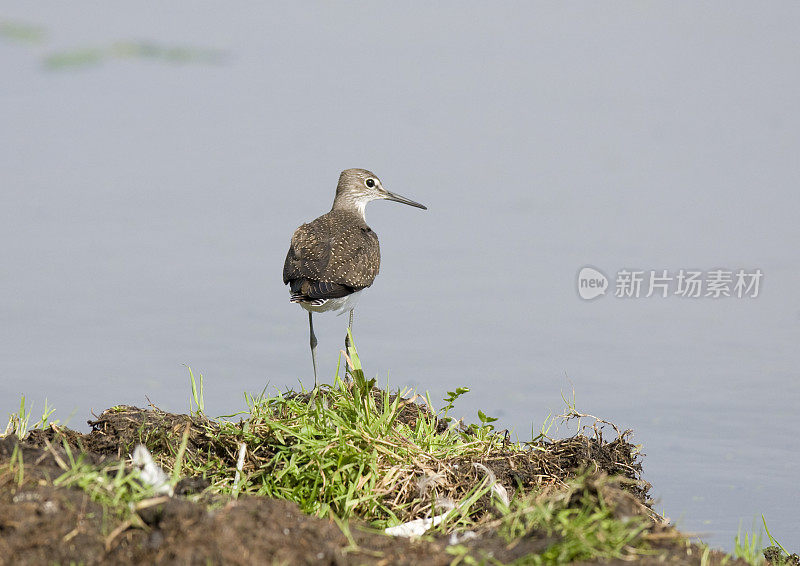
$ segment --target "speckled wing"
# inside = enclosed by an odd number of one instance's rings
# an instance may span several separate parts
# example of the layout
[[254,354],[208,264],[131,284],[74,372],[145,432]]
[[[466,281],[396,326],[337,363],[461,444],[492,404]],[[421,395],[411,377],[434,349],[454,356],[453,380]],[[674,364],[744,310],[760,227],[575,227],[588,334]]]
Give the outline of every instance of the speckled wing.
[[380,253],[377,235],[359,218],[331,212],[299,227],[294,233],[284,266],[283,282],[291,285],[292,292],[305,295],[312,299],[341,297],[371,285],[378,273],[380,264]]

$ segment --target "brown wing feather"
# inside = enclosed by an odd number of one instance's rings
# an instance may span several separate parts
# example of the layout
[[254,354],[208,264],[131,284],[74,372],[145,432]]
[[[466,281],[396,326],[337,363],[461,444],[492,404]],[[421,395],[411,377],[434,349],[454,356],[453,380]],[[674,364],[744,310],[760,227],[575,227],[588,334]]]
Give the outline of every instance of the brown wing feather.
[[337,211],[333,211],[307,224],[303,224],[295,231],[285,262],[283,276],[284,284],[301,279],[335,283],[358,289],[370,286],[379,272],[380,254],[377,235],[358,216]]

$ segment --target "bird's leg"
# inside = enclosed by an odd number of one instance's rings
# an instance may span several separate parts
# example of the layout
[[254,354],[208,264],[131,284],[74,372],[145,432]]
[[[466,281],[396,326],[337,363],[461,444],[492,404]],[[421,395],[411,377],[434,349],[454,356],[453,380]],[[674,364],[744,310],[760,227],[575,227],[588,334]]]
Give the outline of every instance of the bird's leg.
[[349,353],[349,348],[351,345],[349,336],[352,332],[353,319],[354,315],[354,309],[351,309],[349,313],[349,320],[348,329],[350,332],[346,335],[345,342],[345,351]]
[[315,383],[314,387],[316,391],[317,385],[317,373],[316,352],[317,340],[314,333],[313,326],[312,316],[312,312],[309,311],[310,344],[311,351],[312,357],[312,361],[314,372]]

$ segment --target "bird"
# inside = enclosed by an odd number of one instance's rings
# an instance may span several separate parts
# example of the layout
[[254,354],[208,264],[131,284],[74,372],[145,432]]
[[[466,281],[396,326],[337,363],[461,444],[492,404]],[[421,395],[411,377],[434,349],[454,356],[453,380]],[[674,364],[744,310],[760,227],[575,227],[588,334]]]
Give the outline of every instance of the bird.
[[[372,285],[380,269],[380,252],[378,236],[366,223],[365,206],[373,200],[388,200],[427,210],[426,206],[385,189],[377,175],[365,169],[351,168],[341,172],[331,210],[312,221],[301,225],[293,234],[283,268],[283,283],[289,286],[290,302],[298,304],[308,312],[309,329],[315,391],[318,383],[316,353],[317,340],[313,328],[313,314],[328,312],[342,314],[349,311],[348,331],[352,329],[354,310],[364,290]],[[349,345],[349,337],[345,338],[345,347]]]

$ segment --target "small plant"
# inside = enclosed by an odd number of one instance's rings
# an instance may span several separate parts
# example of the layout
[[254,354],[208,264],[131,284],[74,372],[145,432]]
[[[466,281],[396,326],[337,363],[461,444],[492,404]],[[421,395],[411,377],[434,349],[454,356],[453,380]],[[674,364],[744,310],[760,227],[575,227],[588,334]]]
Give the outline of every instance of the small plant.
[[615,559],[629,560],[642,552],[637,549],[642,535],[649,525],[645,517],[636,517],[626,520],[617,519],[603,494],[606,480],[583,477],[571,481],[565,491],[547,497],[534,493],[512,502],[511,509],[499,520],[498,531],[509,543],[528,535],[535,531],[543,531],[558,538],[540,554],[527,556],[519,564],[565,564],[576,561]]
[[[47,398],[45,398],[45,401],[43,413],[40,419],[37,423],[34,428],[44,429],[50,422],[50,418],[55,412],[55,408],[50,406],[49,406]],[[55,421],[56,423],[59,421]]]
[[27,434],[28,430],[29,422],[32,412],[32,403],[26,408],[26,400],[24,394],[21,397],[19,412],[10,414],[8,423],[4,435],[14,434],[20,439],[24,438]]
[[171,480],[173,486],[177,484],[180,479],[181,474],[181,470],[183,463],[188,443],[190,427],[188,423],[183,434],[181,440],[175,459],[175,462],[173,467]]
[[454,391],[448,391],[447,397],[443,399],[447,403],[440,412],[440,418],[446,422],[450,423],[453,419],[449,415],[450,410],[454,408],[457,399],[471,390],[467,387],[459,387]]
[[[186,365],[189,373],[190,382],[192,394],[190,401],[189,413],[197,415],[205,413],[203,376],[203,375],[199,373],[199,378],[197,381],[190,366]],[[193,410],[193,406],[196,407],[196,411]]]
[[358,354],[352,334],[349,327],[347,331],[348,340],[346,356],[346,374],[352,378],[354,386],[353,395],[361,402],[364,409],[368,412],[368,407],[367,405],[370,394],[376,383],[376,379],[367,380]]
[[764,561],[764,557],[762,553],[762,538],[760,532],[753,532],[751,535],[746,532],[742,533],[741,524],[734,541],[734,547],[733,556],[744,560],[752,566],[758,566]]
[[129,520],[140,502],[155,496],[154,490],[141,482],[139,471],[135,469],[128,469],[124,460],[109,465],[95,466],[85,461],[83,454],[74,455],[68,444],[64,441],[63,445],[67,459],[66,461],[53,451],[57,463],[65,472],[53,481],[54,486],[75,487],[87,493],[89,497],[120,518]]
[[790,554],[771,534],[767,526],[765,517],[762,514],[762,520],[765,532],[770,541],[771,545],[763,550],[764,557],[776,566],[796,566],[800,565],[800,556],[797,554]]
[[528,444],[535,444],[542,441],[546,440],[550,438],[550,431],[556,420],[551,411],[548,415],[541,426],[538,434],[534,434],[533,424],[531,430],[531,440]]
[[5,468],[11,475],[13,473],[14,481],[19,488],[24,483],[25,472],[22,449],[19,443],[15,443],[9,458],[7,464],[3,465],[0,469]]
[[482,411],[478,409],[478,417],[480,421],[480,424],[473,423],[466,429],[475,437],[481,440],[488,440],[494,436],[495,436],[494,427],[492,423],[498,420],[498,418],[488,416]]
[[494,426],[489,423],[496,422],[499,418],[487,416],[483,411],[479,410],[478,409],[478,416],[480,421],[483,428],[487,428],[489,431],[494,430]]
[[[46,398],[42,415],[31,429],[30,422],[33,410],[33,403],[29,403],[23,394],[20,401],[20,408],[18,412],[9,414],[9,420],[4,433],[0,433],[0,437],[12,434],[16,435],[20,439],[25,438],[29,431],[33,429],[42,429],[50,424],[50,418],[56,410],[50,406]],[[58,424],[57,420],[52,424]]]

